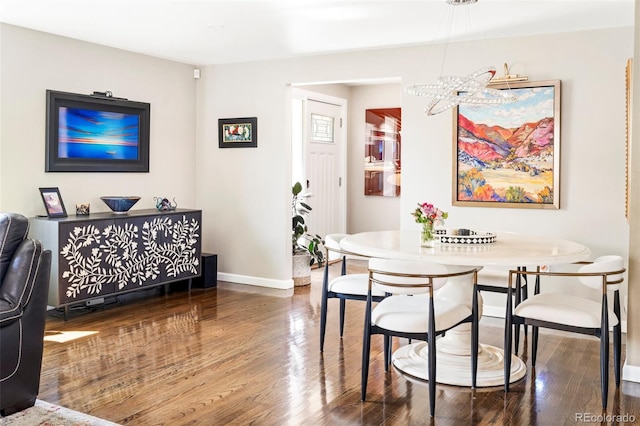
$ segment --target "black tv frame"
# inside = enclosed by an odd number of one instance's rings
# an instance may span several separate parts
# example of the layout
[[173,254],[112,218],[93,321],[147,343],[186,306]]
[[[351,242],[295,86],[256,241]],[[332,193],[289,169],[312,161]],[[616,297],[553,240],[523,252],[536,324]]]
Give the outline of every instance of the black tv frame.
[[[46,145],[45,172],[149,172],[150,128],[150,104],[113,97],[110,92],[105,92],[87,95],[50,90],[46,90]],[[102,111],[125,113],[139,116],[139,133],[138,158],[134,160],[112,159],[64,158],[58,156],[59,140],[59,116],[58,111],[60,107],[69,107]]]

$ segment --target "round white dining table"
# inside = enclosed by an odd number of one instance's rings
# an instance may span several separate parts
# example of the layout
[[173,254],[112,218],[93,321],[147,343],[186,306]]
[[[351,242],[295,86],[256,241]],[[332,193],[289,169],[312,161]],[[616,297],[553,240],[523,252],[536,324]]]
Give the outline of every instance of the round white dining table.
[[[567,264],[587,260],[592,253],[587,247],[576,242],[545,236],[537,236],[513,233],[496,233],[496,242],[476,245],[443,244],[437,243],[431,248],[421,247],[419,230],[394,230],[356,233],[344,238],[341,242],[342,249],[355,254],[370,257],[426,261],[447,265],[452,268],[463,267],[495,267],[515,269],[522,266],[531,267]],[[471,386],[470,335],[470,324],[466,323],[454,328],[438,339],[436,382],[461,386]],[[481,343],[478,355],[478,367],[477,386],[483,387],[504,385],[504,354],[503,349]],[[410,376],[424,380],[428,379],[427,353],[427,342],[418,342],[402,346],[393,353],[393,364],[398,370]],[[453,298],[471,306],[473,291],[473,282],[467,277],[449,279],[457,285],[446,285],[440,291],[439,297]],[[515,355],[511,355],[511,383],[521,379],[526,373],[526,364]]]

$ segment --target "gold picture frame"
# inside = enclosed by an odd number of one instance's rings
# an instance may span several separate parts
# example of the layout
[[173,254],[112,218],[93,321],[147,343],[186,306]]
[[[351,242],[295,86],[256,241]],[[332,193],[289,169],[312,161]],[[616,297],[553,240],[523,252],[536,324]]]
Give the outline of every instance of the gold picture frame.
[[508,90],[517,98],[515,102],[503,105],[490,105],[474,107],[466,105],[460,105],[453,109],[453,176],[452,203],[457,206],[476,207],[560,209],[560,118],[561,84],[560,79],[534,82],[527,81],[492,85],[491,89]]
[[631,159],[631,138],[632,134],[631,130],[632,116],[632,72],[633,64],[632,58],[628,58],[625,71],[626,89],[626,118],[625,122],[626,126],[625,131],[625,206],[625,217],[629,220],[630,210],[630,181]]

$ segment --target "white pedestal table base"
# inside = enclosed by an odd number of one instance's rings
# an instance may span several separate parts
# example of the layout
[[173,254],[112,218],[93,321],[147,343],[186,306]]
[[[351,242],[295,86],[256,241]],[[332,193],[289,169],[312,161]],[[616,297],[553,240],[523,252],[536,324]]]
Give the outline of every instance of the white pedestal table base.
[[[436,345],[437,351],[436,383],[471,387],[471,360],[469,355],[457,355],[441,352]],[[504,353],[502,349],[489,345],[479,344],[478,363],[477,387],[491,387],[504,385]],[[415,378],[428,381],[427,342],[418,342],[401,347],[393,353],[393,364],[398,370]],[[510,384],[519,380],[526,375],[526,366],[522,360],[514,355],[511,356],[511,369]]]

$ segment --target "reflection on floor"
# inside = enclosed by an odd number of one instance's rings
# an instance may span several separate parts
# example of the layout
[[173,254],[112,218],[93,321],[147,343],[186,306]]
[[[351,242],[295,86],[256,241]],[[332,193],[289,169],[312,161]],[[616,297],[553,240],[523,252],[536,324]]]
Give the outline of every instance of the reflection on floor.
[[[110,301],[101,307],[72,311],[67,322],[55,311],[48,313],[47,330],[54,333],[97,332],[65,342],[46,341],[39,399],[121,424],[222,425],[230,424],[289,425],[330,425],[355,424],[382,425],[429,424],[427,385],[403,376],[394,370],[384,373],[381,339],[373,339],[367,402],[360,402],[363,302],[348,302],[344,338],[338,337],[338,301],[331,300],[324,354],[319,352],[319,323],[322,270],[313,270],[312,285],[294,288],[287,296],[283,291],[219,282],[217,288],[191,290],[177,286],[167,293],[157,289]],[[597,340],[547,332],[541,333],[537,367],[506,394],[499,388],[472,389],[438,385],[435,422],[439,425],[478,424],[574,424],[578,413],[600,413],[599,370],[599,350]],[[640,384],[627,382],[616,392],[611,376],[608,414],[640,413]],[[502,348],[502,320],[486,317],[482,319],[480,341]],[[526,339],[518,354],[531,366],[525,350],[530,344]],[[356,262],[349,272],[362,271],[366,264]],[[331,277],[340,273],[338,264],[331,266]],[[396,347],[404,342],[394,341]]]

